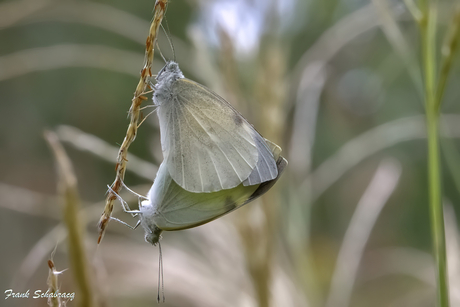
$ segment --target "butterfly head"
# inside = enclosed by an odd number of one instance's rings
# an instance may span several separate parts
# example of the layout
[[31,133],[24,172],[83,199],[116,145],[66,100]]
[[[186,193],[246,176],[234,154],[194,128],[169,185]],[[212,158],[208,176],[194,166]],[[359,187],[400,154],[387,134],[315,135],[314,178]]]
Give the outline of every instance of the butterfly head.
[[145,232],[145,241],[152,244],[152,245],[156,245],[159,241],[161,237],[161,234],[163,230],[159,228],[154,222],[155,209],[150,200],[146,200],[141,202],[140,209],[141,213],[140,214],[140,225],[144,228]]
[[173,96],[173,88],[176,80],[183,78],[185,77],[179,68],[178,63],[169,60],[166,64],[158,74],[156,78],[157,83],[154,87],[155,91],[153,95],[153,101],[155,105],[160,106],[164,103],[171,101]]
[[169,80],[167,79],[173,78],[174,80],[180,78],[184,78],[183,74],[179,67],[178,63],[177,63],[173,61],[168,61],[165,66],[161,69],[156,78],[157,82],[164,82],[164,80]]

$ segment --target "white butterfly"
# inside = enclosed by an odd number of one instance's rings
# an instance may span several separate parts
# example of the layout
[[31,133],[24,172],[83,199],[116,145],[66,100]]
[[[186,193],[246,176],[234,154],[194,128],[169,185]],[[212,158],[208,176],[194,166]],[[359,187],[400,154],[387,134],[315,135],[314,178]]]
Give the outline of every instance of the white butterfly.
[[246,185],[242,182],[236,187],[209,193],[194,193],[186,190],[179,186],[171,177],[167,161],[163,161],[157,173],[157,176],[152,187],[148,193],[147,200],[142,201],[140,207],[140,225],[142,225],[145,231],[145,240],[155,245],[159,240],[162,231],[180,230],[195,227],[204,224],[220,217],[246,204],[260,196],[270,189],[275,183],[286,166],[288,162],[280,155],[281,148],[267,140],[268,144],[273,148],[271,152],[276,160],[276,165],[278,176],[268,181],[253,185]]
[[170,175],[177,184],[188,191],[197,193],[218,191],[233,188],[243,182],[245,186],[257,184],[276,178],[278,174],[275,160],[263,137],[248,123],[244,117],[222,98],[205,87],[184,77],[176,62],[168,62],[158,75],[153,98],[154,104],[158,106],[157,114],[159,118],[162,148],[165,162],[167,163]]
[[156,106],[160,125],[161,141],[164,158],[152,187],[137,210],[132,211],[124,204],[124,211],[140,215],[139,223],[144,228],[146,241],[155,244],[159,242],[161,232],[191,228],[209,222],[242,206],[262,195],[272,187],[288,163],[281,155],[281,147],[263,138],[244,117],[222,98],[205,87],[184,77],[177,63],[171,61],[167,63],[157,76],[153,101]]

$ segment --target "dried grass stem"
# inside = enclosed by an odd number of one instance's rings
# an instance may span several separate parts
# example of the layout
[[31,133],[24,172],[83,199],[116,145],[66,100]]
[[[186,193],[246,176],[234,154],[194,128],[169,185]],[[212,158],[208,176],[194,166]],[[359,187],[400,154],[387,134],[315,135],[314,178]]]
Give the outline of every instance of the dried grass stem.
[[99,233],[98,244],[102,239],[109,221],[113,208],[114,201],[117,199],[114,193],[118,193],[121,191],[126,167],[128,148],[135,139],[140,119],[140,107],[143,101],[147,99],[143,94],[150,89],[148,80],[152,75],[151,69],[154,56],[154,47],[157,37],[158,30],[167,8],[168,0],[157,0],[155,4],[155,10],[154,15],[146,42],[146,48],[144,66],[141,72],[140,80],[135,91],[131,106],[129,110],[130,118],[130,123],[128,127],[126,135],[118,153],[116,168],[116,177],[114,182],[111,187],[113,191],[109,191],[103,213],[98,223]]

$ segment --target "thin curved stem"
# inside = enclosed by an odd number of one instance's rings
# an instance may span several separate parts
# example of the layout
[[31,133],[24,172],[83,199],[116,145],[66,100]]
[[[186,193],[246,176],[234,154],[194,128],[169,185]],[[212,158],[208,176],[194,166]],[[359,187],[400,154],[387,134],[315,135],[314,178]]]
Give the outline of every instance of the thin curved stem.
[[439,123],[441,100],[442,95],[436,94],[440,91],[436,87],[436,54],[435,50],[436,42],[436,21],[437,11],[435,2],[425,0],[422,4],[423,19],[421,20],[420,25],[422,44],[423,65],[425,88],[425,104],[428,144],[428,173],[429,203],[433,251],[436,263],[437,292],[438,304],[439,307],[449,307],[449,296],[446,253],[445,233],[442,200],[441,175],[439,137]]

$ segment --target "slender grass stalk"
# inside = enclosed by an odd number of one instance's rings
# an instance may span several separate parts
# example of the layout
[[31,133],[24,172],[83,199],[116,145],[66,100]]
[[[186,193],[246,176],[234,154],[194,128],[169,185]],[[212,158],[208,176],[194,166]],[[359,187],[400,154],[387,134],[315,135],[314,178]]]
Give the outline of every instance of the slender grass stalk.
[[445,237],[443,211],[441,199],[441,178],[439,148],[439,114],[435,113],[433,109],[429,112],[427,107],[427,122],[428,144],[428,158],[429,190],[429,200],[431,227],[433,246],[437,269],[438,297],[438,303],[440,307],[449,307],[449,302],[448,297],[449,295],[447,269]]
[[[107,46],[97,45],[71,44],[61,44],[52,46],[39,47],[21,50],[8,54],[0,56],[0,81],[8,80],[32,73],[70,67],[82,67],[102,69],[137,77],[139,73],[131,68],[137,63],[142,60],[142,55],[139,53],[112,48]],[[104,57],[104,61],[99,60]],[[18,66],[17,63],[23,63]]]
[[433,250],[436,263],[437,297],[438,306],[443,307],[449,307],[449,294],[447,268],[445,235],[443,211],[441,196],[441,178],[439,137],[440,99],[442,95],[437,94],[436,85],[436,55],[435,51],[436,37],[436,3],[426,0],[422,4],[423,19],[420,22],[422,45],[422,64],[424,72],[425,92],[425,106],[428,142],[428,167],[429,201],[431,229]]
[[128,150],[131,144],[135,140],[137,133],[137,129],[141,122],[140,108],[143,101],[148,99],[143,94],[150,89],[149,83],[149,79],[152,75],[151,69],[154,57],[154,48],[157,38],[158,31],[167,8],[168,0],[156,0],[154,8],[154,14],[147,39],[146,44],[144,67],[141,71],[141,76],[133,97],[131,106],[129,110],[130,118],[130,122],[123,142],[119,149],[116,166],[116,177],[114,182],[111,187],[112,189],[108,194],[105,207],[101,217],[98,223],[99,233],[98,244],[101,242],[110,219],[113,209],[114,201],[117,199],[115,194],[121,191],[126,168]]
[[[88,152],[102,159],[110,162],[114,162],[114,158],[117,155],[118,149],[110,144],[91,134],[86,133],[74,127],[65,125],[61,125],[56,128],[56,133],[61,141],[68,143],[77,149]],[[134,174],[146,179],[151,180],[152,174],[156,174],[158,167],[150,162],[143,160],[132,154],[128,154],[128,159],[130,163],[130,168],[128,170]]]
[[363,256],[365,247],[374,226],[382,210],[398,184],[401,173],[401,166],[398,161],[388,160],[382,160],[370,183],[359,202],[354,212],[344,236],[343,242],[338,255],[334,271],[332,277],[331,285],[325,306],[328,307],[349,307],[354,285],[358,271],[359,265]]
[[417,90],[417,94],[423,97],[423,87],[421,79],[420,68],[418,64],[408,43],[405,39],[403,34],[397,22],[394,10],[388,0],[372,0],[377,9],[378,9],[381,21],[381,28],[388,41],[393,47],[405,66],[409,75]]
[[[47,282],[50,292],[54,294],[55,293],[59,290],[58,285],[58,278],[57,276],[61,273],[56,270],[54,263],[52,259],[48,260],[49,271],[48,280]],[[60,297],[56,297],[52,296],[48,298],[48,306],[53,307],[61,307],[62,305]]]
[[84,223],[79,215],[80,203],[77,186],[77,180],[74,174],[72,165],[62,146],[59,142],[56,134],[49,131],[45,131],[45,138],[51,147],[57,163],[59,175],[59,189],[64,201],[63,215],[63,219],[66,225],[68,233],[68,244],[70,259],[70,265],[79,293],[79,301],[78,306],[87,307],[95,306],[94,292],[91,282],[91,270],[89,262],[86,257],[86,253],[84,243],[85,232],[83,227]]
[[436,99],[436,105],[439,110],[440,107],[449,75],[458,47],[460,32],[460,4],[458,4],[456,8],[450,28],[448,39],[442,49],[442,56],[440,72],[439,78],[437,86]]

